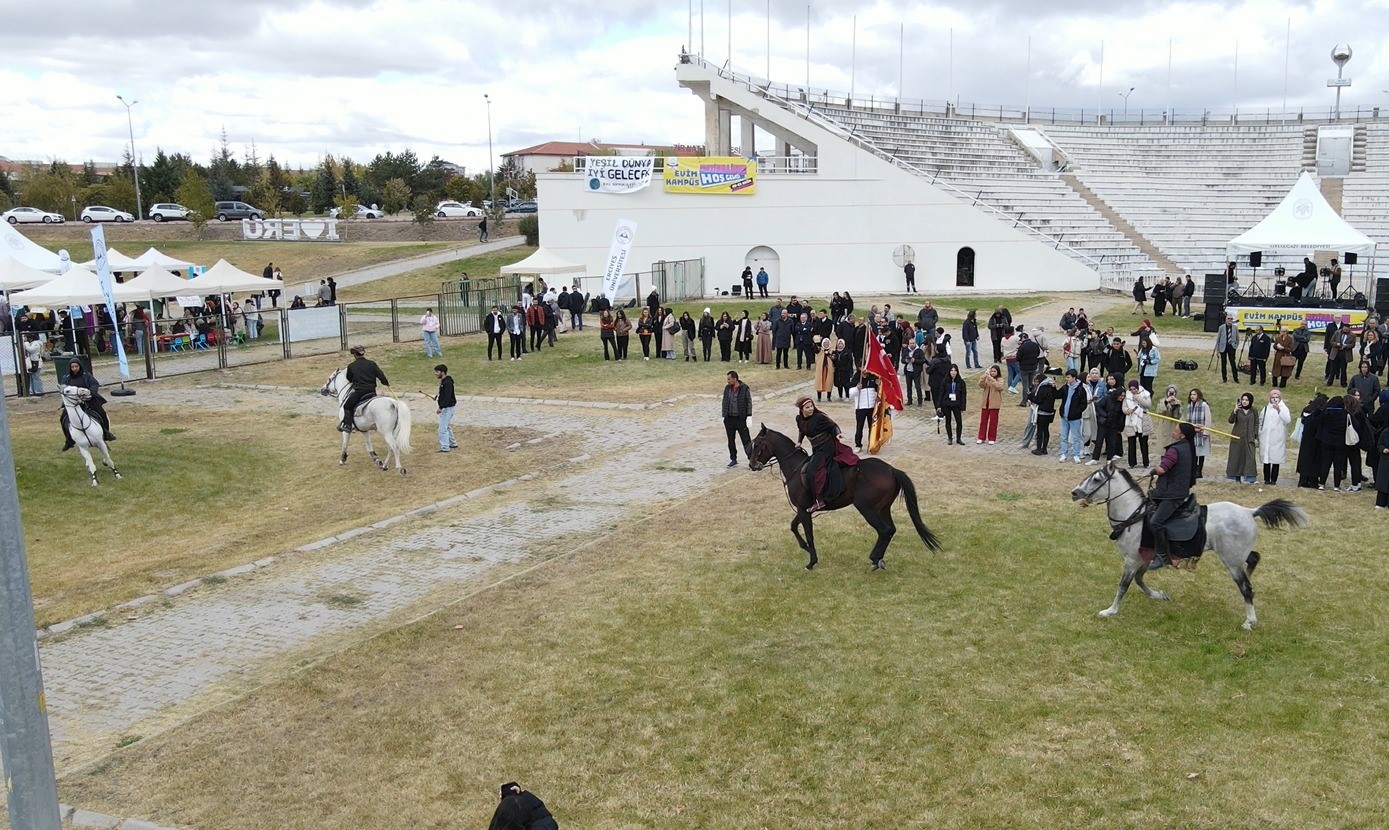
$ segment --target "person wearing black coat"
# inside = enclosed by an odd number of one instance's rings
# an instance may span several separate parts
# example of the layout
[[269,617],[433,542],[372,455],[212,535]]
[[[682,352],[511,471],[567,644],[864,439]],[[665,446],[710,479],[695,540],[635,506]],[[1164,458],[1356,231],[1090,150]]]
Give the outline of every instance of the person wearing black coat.
[[993,363],[1002,363],[1003,359],[1001,343],[1006,329],[1012,325],[1012,316],[1003,306],[998,306],[994,313],[989,317],[987,325],[993,348]]
[[704,362],[711,362],[713,341],[716,334],[716,321],[709,308],[705,308],[703,314],[698,322],[697,335],[702,347]]
[[943,413],[946,428],[947,442],[964,445],[962,438],[962,415],[967,407],[967,384],[961,376],[958,364],[950,364],[946,376],[940,384],[941,394],[939,405]]
[[[1023,390],[1030,390],[1032,386],[1032,378],[1037,373],[1041,352],[1040,346],[1029,336],[1024,333],[1019,335],[1021,339],[1017,349],[1017,361],[1021,378],[1020,385]],[[1023,407],[1028,405],[1028,395],[1024,394],[1018,406]]]
[[1342,395],[1330,399],[1322,413],[1318,426],[1316,435],[1320,448],[1318,463],[1318,490],[1324,490],[1328,478],[1334,470],[1333,488],[1334,492],[1340,492],[1342,483],[1346,476],[1348,457],[1348,448],[1345,440],[1346,428],[1349,421]]
[[1256,376],[1258,385],[1264,385],[1267,380],[1267,362],[1272,349],[1272,340],[1265,331],[1263,326],[1257,326],[1254,335],[1250,340],[1248,346],[1248,355],[1250,360],[1249,381],[1250,385],[1256,385]]
[[509,782],[501,787],[501,800],[489,824],[489,830],[558,830],[558,824],[544,803],[532,793],[521,789],[516,782]]
[[1111,346],[1105,353],[1103,370],[1106,375],[1112,375],[1116,377],[1120,389],[1125,385],[1125,375],[1132,370],[1133,362],[1121,339],[1115,338],[1112,342]]
[[1117,458],[1122,455],[1121,434],[1123,421],[1122,404],[1124,389],[1116,383],[1117,379],[1112,375],[1106,380],[1110,384],[1105,392],[1095,401],[1096,425],[1096,434],[1093,440],[1092,458],[1085,464],[1092,465],[1097,463],[1102,454],[1107,458]]
[[789,368],[789,352],[795,336],[796,321],[792,320],[786,310],[782,309],[780,316],[772,321],[772,344],[776,356],[775,369]]
[[1035,422],[1035,448],[1031,454],[1042,456],[1048,455],[1049,449],[1050,426],[1055,417],[1056,409],[1057,390],[1051,377],[1043,375],[1040,383],[1029,395],[1030,401],[1038,407]]
[[583,331],[583,316],[586,306],[587,300],[585,294],[576,286],[569,296],[570,304],[567,310],[569,311],[571,316],[570,325],[571,329],[578,331]]
[[1374,485],[1376,492],[1376,498],[1375,509],[1384,509],[1389,508],[1389,429],[1382,429],[1376,442],[1374,456],[1377,460],[1374,465]]
[[1323,413],[1328,401],[1326,394],[1318,393],[1301,412],[1300,419],[1302,429],[1296,466],[1299,487],[1314,488],[1318,486],[1320,475],[1321,444],[1317,438]]
[[817,351],[814,340],[816,326],[807,313],[802,312],[799,320],[795,323],[793,338],[797,356],[797,370],[803,367],[809,371],[815,367]]
[[[59,384],[60,392],[62,387],[75,387],[89,390],[90,397],[83,406],[104,427],[104,440],[108,442],[116,440],[110,429],[109,417],[104,409],[105,399],[99,392],[100,385],[94,376],[83,370],[82,364],[74,358],[69,365],[69,374],[62,377]],[[75,445],[68,431],[68,415],[65,407],[60,414],[60,422],[65,439],[62,451],[66,451]]]

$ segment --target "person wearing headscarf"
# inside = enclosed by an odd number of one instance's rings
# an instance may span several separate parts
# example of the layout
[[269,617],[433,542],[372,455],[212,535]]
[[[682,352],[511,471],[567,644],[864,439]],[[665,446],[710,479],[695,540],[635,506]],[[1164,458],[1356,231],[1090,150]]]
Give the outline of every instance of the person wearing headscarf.
[[1255,484],[1257,467],[1257,448],[1259,427],[1258,414],[1254,407],[1253,394],[1246,392],[1240,395],[1235,406],[1226,420],[1232,426],[1231,431],[1234,436],[1231,440],[1227,462],[1226,478],[1231,481],[1248,484]]
[[1154,568],[1166,564],[1170,551],[1166,525],[1176,511],[1190,496],[1196,478],[1195,451],[1195,438],[1198,432],[1192,424],[1183,422],[1175,424],[1171,434],[1175,440],[1164,448],[1164,454],[1153,471],[1156,481],[1148,497],[1154,506],[1149,522],[1154,544]]
[[1298,454],[1296,466],[1299,487],[1314,488],[1319,485],[1321,447],[1317,438],[1323,413],[1329,400],[1325,393],[1317,393],[1301,412],[1299,418],[1300,433]]
[[1320,448],[1319,455],[1318,490],[1326,490],[1325,485],[1334,468],[1333,491],[1338,493],[1345,478],[1348,458],[1348,449],[1346,439],[1346,428],[1349,421],[1343,397],[1338,395],[1328,401],[1318,425],[1317,438]]
[[[74,358],[69,363],[69,374],[62,377],[59,383],[59,392],[64,387],[75,387],[88,390],[91,396],[82,405],[103,427],[105,442],[117,440],[111,431],[109,417],[104,408],[106,400],[99,392],[100,384],[92,374],[84,370],[82,363]],[[66,451],[75,446],[68,429],[69,419],[65,407],[60,413],[60,421],[65,439],[62,451]]]
[[816,401],[820,401],[823,393],[823,400],[827,402],[833,398],[834,392],[834,363],[831,357],[834,346],[833,342],[830,338],[813,335],[816,347],[815,366],[815,381]]
[[711,359],[713,342],[716,335],[717,325],[710,308],[706,307],[703,312],[697,326],[697,335],[702,347],[704,362],[709,363]]
[[1211,451],[1210,435],[1204,430],[1211,424],[1212,416],[1210,407],[1199,388],[1194,388],[1189,392],[1186,416],[1187,421],[1195,427],[1196,435],[1194,440],[1195,460],[1195,479],[1201,479],[1204,475],[1204,464]]
[[818,408],[808,396],[802,396],[797,402],[798,444],[809,440],[811,447],[810,457],[806,464],[807,479],[815,500],[809,512],[813,514],[824,509],[843,494],[843,481],[835,462],[840,454],[840,430],[836,423]]

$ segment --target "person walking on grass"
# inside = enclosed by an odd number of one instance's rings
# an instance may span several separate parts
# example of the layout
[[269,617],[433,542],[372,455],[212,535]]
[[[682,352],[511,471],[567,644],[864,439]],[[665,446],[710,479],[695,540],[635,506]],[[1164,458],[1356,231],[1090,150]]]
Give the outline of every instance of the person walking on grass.
[[448,368],[444,363],[434,366],[435,377],[440,381],[436,400],[438,420],[438,428],[439,452],[446,453],[458,446],[451,432],[451,423],[456,407],[456,398],[453,379],[448,374]]
[[726,467],[731,468],[738,466],[737,444],[734,438],[740,438],[746,456],[752,461],[751,441],[747,421],[752,415],[752,402],[750,388],[742,382],[736,371],[729,371],[726,376],[726,384],[722,399],[722,415],[727,436],[730,461]]

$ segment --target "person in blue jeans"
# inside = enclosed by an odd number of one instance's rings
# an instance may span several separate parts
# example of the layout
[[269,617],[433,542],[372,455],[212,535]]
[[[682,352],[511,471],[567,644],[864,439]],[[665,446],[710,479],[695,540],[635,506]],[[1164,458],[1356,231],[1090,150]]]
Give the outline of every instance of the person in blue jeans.
[[437,401],[439,453],[447,453],[458,446],[451,432],[451,422],[456,408],[456,398],[453,379],[448,374],[448,367],[444,364],[440,364],[433,367],[439,382]]
[[1060,405],[1058,414],[1061,425],[1061,453],[1059,461],[1064,463],[1069,457],[1076,463],[1082,463],[1081,437],[1083,421],[1089,401],[1089,395],[1086,388],[1079,380],[1078,371],[1069,368],[1065,374],[1066,382],[1059,395]]
[[970,310],[962,327],[962,337],[965,347],[966,368],[982,368],[980,361],[978,349],[979,331],[976,310]]

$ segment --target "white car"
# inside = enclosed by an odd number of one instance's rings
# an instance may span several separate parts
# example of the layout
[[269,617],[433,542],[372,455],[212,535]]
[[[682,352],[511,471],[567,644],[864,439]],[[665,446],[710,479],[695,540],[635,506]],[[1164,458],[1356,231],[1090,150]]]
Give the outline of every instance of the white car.
[[[361,219],[380,219],[384,217],[384,213],[381,210],[358,204],[356,209],[354,218]],[[335,207],[329,210],[329,216],[333,218],[338,218],[340,213],[340,209]]]
[[22,223],[42,223],[47,224],[62,223],[66,220],[61,214],[51,213],[30,207],[17,207],[3,213],[0,217],[12,225]]
[[441,201],[435,208],[436,218],[480,217],[484,214],[482,210],[467,203],[452,201]]
[[192,211],[184,206],[174,203],[156,203],[149,208],[148,216],[158,223],[169,220],[187,220]]
[[80,215],[81,220],[88,223],[111,221],[121,223],[135,221],[132,214],[106,206],[95,205],[84,208]]

